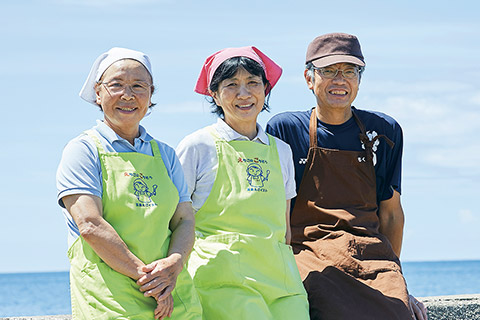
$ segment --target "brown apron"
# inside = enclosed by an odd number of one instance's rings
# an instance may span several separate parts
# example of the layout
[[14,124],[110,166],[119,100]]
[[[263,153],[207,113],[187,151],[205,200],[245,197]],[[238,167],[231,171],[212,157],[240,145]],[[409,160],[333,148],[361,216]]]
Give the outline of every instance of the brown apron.
[[[309,298],[311,319],[333,320],[354,319],[376,319],[380,320],[405,319],[412,319],[408,306],[408,294],[398,258],[395,254],[388,239],[379,232],[379,219],[377,215],[376,180],[373,162],[373,144],[376,139],[370,141],[366,135],[364,126],[353,111],[354,118],[361,131],[359,136],[365,147],[365,152],[326,149],[317,146],[317,116],[313,108],[309,125],[310,145],[306,166],[291,218],[292,244],[297,264]],[[394,145],[387,137],[380,135],[375,138],[383,137],[390,145]]]

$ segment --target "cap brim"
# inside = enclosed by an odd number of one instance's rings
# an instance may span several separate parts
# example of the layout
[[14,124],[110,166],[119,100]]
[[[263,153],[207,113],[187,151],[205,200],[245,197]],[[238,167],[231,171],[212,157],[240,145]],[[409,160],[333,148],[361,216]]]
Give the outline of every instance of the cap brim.
[[316,67],[325,67],[333,64],[340,63],[350,63],[361,66],[365,66],[365,63],[357,57],[348,55],[333,55],[329,56],[317,59],[310,62]]

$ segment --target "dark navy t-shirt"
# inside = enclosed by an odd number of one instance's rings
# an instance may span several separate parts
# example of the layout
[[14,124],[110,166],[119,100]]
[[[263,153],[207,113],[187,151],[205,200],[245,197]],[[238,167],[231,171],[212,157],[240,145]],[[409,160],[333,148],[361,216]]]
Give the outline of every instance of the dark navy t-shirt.
[[[374,158],[377,188],[377,202],[389,199],[393,196],[393,189],[401,193],[401,163],[403,144],[403,139],[401,127],[393,118],[385,114],[378,112],[360,110],[352,108],[366,128],[367,135],[371,139],[377,135],[386,135],[394,144],[392,149],[383,138],[377,139],[374,145]],[[271,118],[267,124],[266,131],[289,144],[292,150],[295,169],[295,179],[298,193],[306,162],[309,146],[309,122],[312,109],[307,111],[289,112],[280,113]],[[363,151],[363,146],[359,138],[360,129],[353,117],[341,125],[331,125],[318,121],[317,130],[318,146],[331,149],[355,151]]]

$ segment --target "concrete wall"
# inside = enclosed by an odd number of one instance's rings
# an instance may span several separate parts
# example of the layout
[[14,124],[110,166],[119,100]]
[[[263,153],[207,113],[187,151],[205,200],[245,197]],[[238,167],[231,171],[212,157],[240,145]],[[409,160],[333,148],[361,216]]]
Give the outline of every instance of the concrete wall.
[[[480,320],[480,294],[475,295],[468,295],[446,296],[419,298],[427,307],[429,320]],[[55,316],[45,316],[23,317],[18,317],[0,318],[6,320],[38,320],[42,319],[49,320],[71,320],[71,315],[57,315]]]

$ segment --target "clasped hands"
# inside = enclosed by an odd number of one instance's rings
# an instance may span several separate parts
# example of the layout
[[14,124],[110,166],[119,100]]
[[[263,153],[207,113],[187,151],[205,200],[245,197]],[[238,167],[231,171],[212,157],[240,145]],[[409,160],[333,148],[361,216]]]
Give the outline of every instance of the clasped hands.
[[137,280],[137,285],[140,286],[139,290],[147,297],[149,296],[155,298],[157,302],[157,307],[154,312],[155,319],[163,319],[166,317],[170,317],[173,311],[173,298],[171,293],[175,287],[177,278],[183,267],[181,254],[175,253],[163,259],[160,259],[141,267],[139,270],[143,275]]

